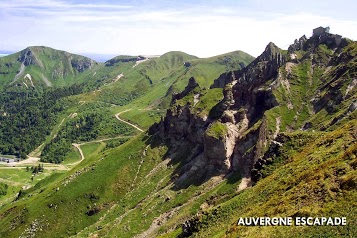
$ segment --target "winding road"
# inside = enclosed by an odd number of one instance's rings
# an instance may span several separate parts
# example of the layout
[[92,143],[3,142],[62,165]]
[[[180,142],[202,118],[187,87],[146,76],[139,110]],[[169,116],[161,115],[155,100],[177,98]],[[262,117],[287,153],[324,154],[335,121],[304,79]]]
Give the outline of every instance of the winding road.
[[129,125],[133,127],[141,132],[144,132],[144,130],[143,130],[137,126],[131,123],[120,118],[119,116],[123,113],[131,110],[132,109],[128,109],[126,110],[125,110],[116,114],[115,115],[116,118],[120,121]]
[[84,154],[80,147],[81,144],[73,143],[72,144],[73,146],[78,149],[79,153],[80,153],[81,159],[78,161],[67,165],[74,165],[78,164],[84,160],[85,159]]
[[[121,138],[127,138],[132,136],[116,136],[118,137],[100,139],[81,143],[72,143],[72,147],[73,146],[79,151],[81,158],[79,161],[69,164],[65,165],[61,164],[56,165],[49,163],[41,163],[44,164],[46,169],[66,170],[70,170],[72,166],[76,165],[82,162],[85,158],[84,154],[80,146],[85,144],[103,142],[109,140]],[[23,160],[19,162],[10,163],[5,165],[4,167],[0,167],[0,169],[13,169],[26,168],[26,166],[39,163],[40,162],[40,158],[39,157],[40,151],[39,151],[43,145],[42,143],[41,145],[32,152],[29,154],[28,159]],[[128,109],[123,111],[116,114],[115,115],[115,116],[118,120],[131,126],[141,132],[145,131],[133,124],[120,118],[119,115],[123,113],[131,110],[132,109]],[[61,126],[64,121],[64,119],[63,119],[60,124]],[[56,137],[56,134],[53,136]],[[71,167],[66,167],[69,166]]]

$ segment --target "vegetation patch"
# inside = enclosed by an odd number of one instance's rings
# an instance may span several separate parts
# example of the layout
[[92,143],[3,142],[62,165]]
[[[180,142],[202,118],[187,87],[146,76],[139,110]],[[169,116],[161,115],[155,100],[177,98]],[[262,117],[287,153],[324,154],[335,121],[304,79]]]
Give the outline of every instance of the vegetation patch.
[[0,182],[0,196],[6,195],[7,193],[8,185],[6,183]]
[[216,121],[210,125],[206,131],[206,135],[213,137],[217,139],[221,139],[227,134],[228,130],[227,125],[218,121]]

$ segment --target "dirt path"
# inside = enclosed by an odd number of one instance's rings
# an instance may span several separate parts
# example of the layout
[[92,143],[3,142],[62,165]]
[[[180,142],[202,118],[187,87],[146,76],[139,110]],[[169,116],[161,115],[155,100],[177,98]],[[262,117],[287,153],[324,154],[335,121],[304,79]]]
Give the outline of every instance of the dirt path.
[[[72,166],[74,166],[82,162],[85,158],[84,154],[80,147],[82,145],[93,143],[98,143],[103,142],[109,140],[123,138],[130,138],[133,136],[118,136],[111,138],[106,138],[80,143],[72,143],[72,147],[73,146],[79,151],[81,158],[79,161],[65,165],[61,164],[62,165],[57,165],[50,163],[42,163],[46,169],[63,170],[70,170]],[[26,166],[36,165],[36,164],[40,163],[40,157],[41,151],[44,145],[44,144],[39,145],[34,151],[30,152],[27,159],[16,162],[6,164],[5,166],[0,168],[7,169],[11,169],[26,168]],[[145,132],[142,129],[135,125],[120,118],[119,115],[132,109],[128,109],[118,113],[114,116],[120,121],[129,125],[133,127],[141,132]],[[59,129],[64,122],[66,118],[63,118],[59,125]],[[58,133],[55,133],[52,138],[52,139],[56,137]],[[22,71],[24,70],[24,66],[21,66]],[[18,76],[19,75],[23,72],[19,72]]]
[[80,147],[81,145],[82,144],[72,143],[73,146],[79,151],[81,158],[79,161],[69,164],[68,163],[69,166],[76,165],[83,161],[85,159],[84,154]]
[[[38,159],[38,162],[40,158],[38,158],[41,154],[42,150],[44,146],[44,143],[42,143],[42,144],[38,146],[35,150],[29,153],[28,156],[29,158],[34,157]],[[60,128],[64,122],[66,118],[63,118],[59,125],[58,124],[58,128]],[[53,140],[56,136],[57,138],[57,133],[56,131],[52,137]],[[52,135],[52,132],[51,133]]]
[[13,80],[10,84],[13,84],[23,73],[25,69],[25,66],[23,62],[20,67],[19,73],[17,73]]
[[122,138],[130,138],[133,136],[116,136],[118,137],[109,138],[105,138],[97,140],[90,141],[81,143],[72,143],[72,147],[73,146],[79,151],[81,158],[80,160],[73,163],[67,164],[67,166],[73,166],[78,164],[84,160],[85,158],[84,154],[80,146],[93,143],[98,143],[110,140]]
[[134,136],[116,136],[118,137],[106,138],[100,139],[86,142],[78,143],[76,143],[80,146],[87,144],[96,143],[98,143],[110,140],[122,138],[131,138]]
[[137,179],[141,168],[143,163],[144,163],[144,159],[146,155],[147,149],[148,149],[150,145],[147,145],[143,152],[142,157],[141,155],[141,160],[138,167],[136,174],[132,182],[131,187],[132,188],[134,188],[136,180]]
[[128,109],[126,110],[125,110],[116,114],[115,115],[116,118],[120,121],[129,125],[133,127],[141,132],[144,132],[144,130],[143,130],[137,126],[131,123],[120,118],[119,116],[123,113],[131,110],[132,109]]
[[46,163],[40,162],[40,157],[35,156],[39,153],[38,149],[43,145],[41,145],[28,155],[28,159],[22,160],[18,162],[14,162],[5,164],[5,166],[1,166],[0,169],[13,169],[26,168],[27,166],[31,166],[36,165],[40,163],[43,164],[46,169],[59,170],[70,170],[72,166],[76,165],[83,161],[85,158],[84,154],[80,147],[82,145],[93,143],[98,143],[103,142],[109,140],[123,138],[130,138],[133,136],[116,136],[118,137],[109,138],[105,138],[97,140],[80,143],[72,143],[73,146],[79,151],[81,158],[80,160],[73,163],[68,164],[64,165],[65,164],[60,164]]
[[[56,165],[49,163],[40,163],[43,164],[45,169],[50,170],[70,170],[70,168],[65,167],[67,166],[61,165]],[[23,166],[10,166],[0,167],[0,171],[2,169],[26,169],[27,166],[22,165]],[[28,166],[32,166],[35,164],[30,164]]]
[[43,143],[39,146],[33,151],[28,154],[28,157],[39,157],[41,154],[42,147],[44,146],[44,143]]

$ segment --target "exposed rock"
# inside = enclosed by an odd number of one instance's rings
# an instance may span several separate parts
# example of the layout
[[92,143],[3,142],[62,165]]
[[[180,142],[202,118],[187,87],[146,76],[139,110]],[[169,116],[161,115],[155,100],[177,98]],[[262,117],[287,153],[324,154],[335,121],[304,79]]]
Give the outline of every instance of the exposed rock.
[[266,153],[255,162],[251,171],[251,176],[253,180],[253,181],[257,182],[258,180],[262,178],[262,174],[260,171],[265,165],[269,165],[273,163],[275,158],[280,155],[280,148],[286,140],[284,136],[280,134],[273,143],[271,143]]
[[85,58],[83,57],[79,59],[72,59],[71,62],[72,67],[76,69],[78,72],[82,72],[86,70],[87,69],[91,69],[96,63],[95,61],[88,58]]
[[343,48],[344,47],[348,44],[347,40],[341,36],[340,35],[327,33],[325,31],[325,33],[313,35],[313,36],[306,40],[301,49],[305,51],[312,52],[320,45],[325,45],[330,49],[334,50]]
[[232,70],[231,72],[221,74],[218,78],[214,80],[214,82],[211,86],[210,88],[224,88],[228,83],[232,83],[235,79],[235,74]]
[[305,43],[306,43],[307,39],[307,38],[304,34],[303,36],[298,39],[300,40],[295,39],[294,44],[290,45],[288,49],[288,51],[290,54],[294,52],[295,51],[302,50]]
[[310,122],[306,122],[303,127],[302,130],[308,130],[308,129],[312,128],[313,124]]
[[95,207],[93,208],[88,210],[86,213],[87,216],[92,216],[100,212],[100,208],[99,207]]
[[21,53],[18,58],[18,61],[23,63],[25,66],[34,65],[38,65],[39,63],[30,48],[26,48],[25,50],[21,51]]
[[[183,92],[173,95],[171,104],[172,108],[168,110],[165,118],[159,123],[150,128],[149,132],[153,134],[157,132],[160,137],[170,142],[171,151],[178,151],[174,148],[179,148],[183,146],[190,148],[195,148],[189,155],[184,157],[183,165],[177,172],[178,176],[175,183],[178,187],[188,181],[196,181],[214,174],[227,174],[233,171],[238,171],[249,179],[254,162],[262,155],[263,151],[268,145],[268,137],[265,120],[255,129],[247,132],[250,126],[262,119],[264,112],[278,104],[272,92],[272,88],[264,85],[268,80],[277,79],[279,67],[285,62],[286,56],[282,54],[280,49],[271,42],[259,57],[244,69],[223,74],[215,81],[211,88],[220,87],[224,88],[224,98],[219,105],[222,114],[217,118],[202,118],[192,111],[190,103],[184,106],[175,105],[176,101],[186,96],[195,89],[198,85],[194,78],[190,79],[188,84]],[[209,133],[217,122],[211,122],[215,120],[220,120],[219,125],[213,133]],[[172,159],[180,155],[172,152]]]
[[189,62],[185,62],[184,65],[186,68],[190,67],[191,65],[191,63]]
[[199,218],[196,216],[191,219],[186,221],[182,224],[182,233],[177,237],[181,238],[185,237],[189,237],[194,233],[199,231],[199,227],[200,223]]
[[236,103],[235,102],[232,88],[232,84],[228,83],[230,84],[227,84],[223,91],[224,98],[223,101],[222,108],[223,110],[227,110],[232,106]]
[[227,122],[234,124],[236,124],[235,113],[236,115],[237,111],[229,110],[225,110],[223,113],[223,114],[221,118],[222,122],[226,123]]
[[[203,133],[206,123],[203,119],[195,115],[192,115],[190,109],[188,105],[182,107],[177,107],[175,111],[169,109],[165,118],[158,126],[161,133],[164,137],[168,137],[172,142],[176,141],[177,142],[184,138],[190,141],[194,142],[197,140],[203,140]],[[201,132],[201,134],[198,133]]]
[[189,80],[188,84],[185,88],[181,93],[173,94],[172,97],[172,104],[177,100],[181,99],[186,96],[197,87],[199,86],[199,85],[193,77],[192,76]]
[[[223,88],[224,99],[215,106],[220,115],[211,115],[207,118],[202,118],[197,114],[189,103],[183,107],[174,103],[191,93],[199,85],[192,77],[184,91],[173,96],[171,107],[161,122],[152,127],[149,131],[158,132],[159,136],[169,142],[172,159],[180,158],[182,166],[176,170],[174,181],[176,186],[186,183],[196,183],[215,174],[226,175],[232,172],[238,172],[249,181],[251,175],[254,181],[258,180],[261,175],[259,171],[264,165],[272,163],[283,141],[279,141],[280,118],[275,132],[268,131],[267,120],[265,116],[266,111],[278,105],[273,91],[282,86],[290,93],[290,86],[289,80],[293,80],[292,69],[299,63],[287,62],[287,54],[270,42],[264,52],[249,65],[243,69],[222,74],[214,82],[211,88]],[[321,86],[318,90],[322,92],[330,87],[334,87],[334,90],[326,90],[330,93],[317,94],[312,103],[316,112],[320,108],[325,108],[328,112],[332,113],[343,99],[341,88],[345,81],[341,80],[332,85]],[[303,36],[289,47],[290,53],[308,47],[314,47],[314,41]],[[178,152],[181,147],[190,148],[185,154]],[[337,61],[343,60],[347,53],[338,55]],[[342,72],[334,77],[340,77],[347,69],[336,68]],[[287,76],[280,73],[281,66],[287,71]],[[356,105],[352,104],[348,110],[352,111],[356,109]],[[311,128],[311,123],[306,123],[303,129]],[[293,107],[288,99],[287,105],[292,111]],[[325,40],[320,37],[317,43]],[[218,124],[216,130],[211,129]],[[354,57],[352,51],[350,57]],[[194,95],[200,95],[196,91]]]
[[204,154],[207,161],[208,166],[208,170],[216,170],[221,173],[225,173],[229,172],[232,168],[231,163],[231,159],[238,135],[238,131],[236,126],[233,124],[226,123],[228,124],[223,124],[227,129],[226,133],[220,138],[217,138],[206,133],[204,137]]
[[351,112],[352,112],[357,109],[357,102],[355,102],[351,103],[351,105],[349,107],[348,111]]

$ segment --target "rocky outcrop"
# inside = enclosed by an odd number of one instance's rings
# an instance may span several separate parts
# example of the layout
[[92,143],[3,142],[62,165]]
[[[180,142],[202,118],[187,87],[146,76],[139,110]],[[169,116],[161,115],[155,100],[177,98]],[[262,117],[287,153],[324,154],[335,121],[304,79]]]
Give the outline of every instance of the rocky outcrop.
[[[289,48],[289,53],[282,51],[273,42],[267,45],[264,52],[249,65],[243,69],[222,74],[214,82],[210,88],[223,88],[223,100],[214,106],[214,113],[209,113],[208,117],[200,116],[191,100],[187,100],[186,105],[182,105],[186,96],[199,94],[199,88],[197,83],[192,77],[183,92],[173,96],[171,106],[166,115],[160,122],[150,129],[151,134],[155,133],[169,143],[170,158],[180,162],[180,167],[175,172],[174,182],[177,187],[190,183],[197,183],[215,175],[227,175],[231,173],[239,173],[243,177],[249,180],[257,181],[262,175],[259,170],[273,162],[274,154],[278,155],[281,142],[279,142],[280,121],[275,120],[277,129],[274,133],[271,128],[271,116],[265,112],[279,105],[277,88],[282,85],[287,92],[283,97],[288,97],[288,102],[281,106],[286,106],[290,111],[294,108],[289,106],[290,86],[289,81],[297,80],[292,68],[304,61],[312,65],[309,72],[305,72],[309,81],[315,67],[319,67],[321,63],[324,67],[331,66],[321,77],[319,87],[310,103],[315,113],[323,108],[329,113],[335,113],[339,104],[354,92],[355,84],[352,77],[343,77],[343,75],[355,75],[356,71],[352,64],[346,64],[347,60],[354,59],[353,47],[349,50],[338,48],[344,43],[319,46],[330,42],[332,35],[324,35],[308,39],[304,36],[294,42]],[[341,117],[331,121],[334,123],[353,111],[357,107],[353,104]],[[314,125],[308,121],[304,121],[301,126],[305,130]],[[301,51],[298,59],[293,59],[290,55],[297,55],[297,51]],[[343,60],[345,67],[333,67]],[[183,152],[179,153],[183,148],[188,148]],[[333,53],[342,50],[338,55]],[[294,118],[299,116],[298,110]],[[283,79],[286,83],[281,83]]]
[[188,82],[188,84],[182,92],[175,94],[172,95],[172,102],[171,104],[175,103],[176,100],[179,100],[183,98],[189,94],[191,92],[197,87],[199,87],[199,85],[196,81],[194,77],[191,77]]
[[[176,171],[178,175],[175,184],[179,187],[189,181],[196,181],[203,180],[212,175],[226,175],[238,170],[242,176],[249,177],[254,163],[263,153],[268,144],[269,136],[266,132],[266,124],[263,118],[264,112],[278,104],[272,92],[271,88],[265,85],[266,81],[277,78],[279,68],[285,61],[285,55],[271,42],[259,57],[244,69],[223,74],[215,81],[211,88],[223,87],[224,99],[217,105],[222,113],[217,117],[200,118],[194,111],[194,105],[188,104],[181,106],[175,103],[197,89],[198,85],[194,78],[190,79],[188,84],[183,92],[173,95],[171,106],[166,115],[159,123],[150,128],[149,133],[158,135],[169,143],[172,159],[181,158],[182,167]],[[192,152],[186,151],[185,156],[176,152],[183,147],[192,148]],[[255,127],[251,128],[256,123]]]
[[286,55],[281,53],[281,51],[277,46],[272,43],[269,43],[264,52],[246,68],[235,73],[235,82],[232,88],[233,97],[235,101],[233,108],[241,108],[241,107],[249,109],[248,118],[250,121],[254,122],[263,115],[261,114],[278,104],[272,92],[272,88],[264,84],[269,80],[274,79],[278,76],[278,68],[286,62]]
[[39,65],[39,63],[35,56],[30,48],[26,48],[25,50],[21,51],[19,56],[17,60],[22,63],[26,66],[33,65]]
[[235,103],[235,101],[232,88],[234,86],[230,83],[226,85],[223,91],[224,99],[223,98],[222,109],[225,110],[229,110]]
[[303,36],[298,39],[300,40],[295,39],[294,44],[293,44],[288,47],[288,51],[290,54],[294,52],[295,51],[302,50],[307,40],[307,38],[304,34]]
[[235,125],[230,123],[225,124],[221,123],[224,129],[222,134],[218,137],[207,133],[215,124],[211,124],[207,130],[204,136],[204,154],[206,161],[208,171],[216,171],[223,174],[229,172],[232,168],[231,161],[231,157],[233,153],[237,138],[238,138],[238,129]]
[[325,45],[330,49],[334,49],[341,48],[345,47],[348,43],[348,41],[340,35],[327,33],[326,33],[318,35],[314,35],[308,39],[307,39],[303,45],[302,50],[311,52],[320,45]]
[[[357,75],[357,70],[355,66],[357,59],[356,55],[354,52],[353,47],[345,47],[343,51],[335,56],[329,58],[328,66],[332,68],[328,73],[323,76],[321,81],[323,82],[319,88],[318,87],[317,93],[312,100],[312,104],[315,112],[316,113],[325,108],[327,112],[331,114],[339,110],[339,105],[345,100],[350,98],[356,90],[355,86],[357,81],[353,76]],[[342,89],[347,86],[347,89]]]
[[252,180],[256,182],[262,178],[263,176],[261,172],[261,171],[264,167],[265,166],[272,164],[274,162],[275,158],[281,155],[281,151],[280,150],[282,146],[286,141],[287,139],[283,136],[285,135],[280,134],[270,145],[268,149],[264,154],[264,155],[254,162],[253,168],[251,171],[251,176]]
[[202,141],[203,137],[203,132],[205,131],[206,123],[207,123],[203,118],[193,115],[188,105],[182,106],[178,106],[174,109],[168,109],[167,113],[164,119],[158,124],[154,124],[152,128],[157,128],[156,132],[159,131],[161,136],[166,138],[170,140],[173,144],[177,144],[181,139],[184,139],[194,143],[197,141]]
[[81,58],[77,58],[71,59],[71,66],[79,72],[82,72],[88,69],[91,69],[96,63],[95,61],[88,58],[83,57]]
[[210,88],[223,88],[229,83],[231,83],[236,80],[235,73],[236,72],[232,71],[230,72],[221,74],[214,82],[211,86]]

